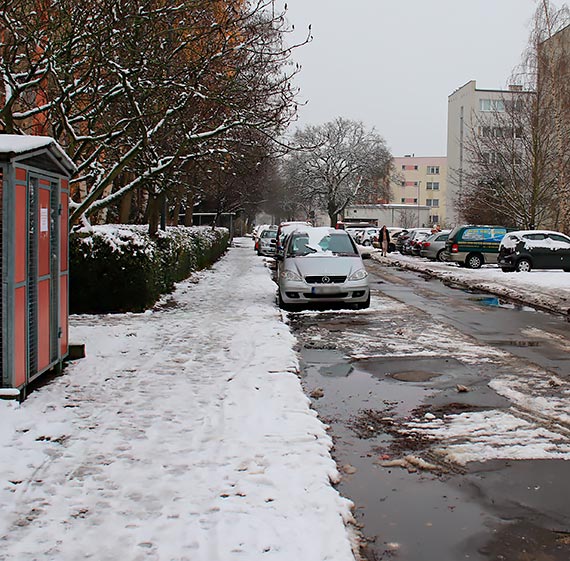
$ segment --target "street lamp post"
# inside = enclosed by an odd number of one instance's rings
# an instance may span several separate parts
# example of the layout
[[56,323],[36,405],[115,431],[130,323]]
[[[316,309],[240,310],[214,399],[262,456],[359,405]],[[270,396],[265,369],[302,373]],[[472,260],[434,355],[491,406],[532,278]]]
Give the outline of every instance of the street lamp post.
[[417,181],[417,207],[417,227],[420,227],[420,189],[421,181]]

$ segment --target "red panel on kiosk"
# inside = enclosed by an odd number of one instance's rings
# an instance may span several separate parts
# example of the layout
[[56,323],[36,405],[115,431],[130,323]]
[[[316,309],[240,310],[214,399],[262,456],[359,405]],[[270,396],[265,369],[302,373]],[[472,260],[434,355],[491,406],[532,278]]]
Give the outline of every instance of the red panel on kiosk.
[[23,185],[16,185],[15,190],[15,214],[14,218],[15,222],[14,226],[15,240],[15,264],[14,279],[15,283],[21,283],[25,281],[26,277],[27,247],[28,243],[27,236],[27,186]]
[[39,189],[39,225],[38,258],[38,273],[39,277],[45,276],[50,274],[50,191],[46,189]]
[[65,274],[60,277],[60,326],[61,330],[60,347],[60,355],[62,358],[68,354],[68,285],[67,287],[68,278]]
[[68,194],[62,191],[61,196],[61,210],[62,208],[60,219],[60,272],[67,271],[68,267],[68,209],[69,201]]
[[15,288],[14,343],[14,372],[13,387],[19,387],[26,383],[27,379],[26,372],[26,360],[27,356],[26,349],[26,321],[27,317],[26,300],[26,287]]
[[25,169],[20,168],[16,168],[15,171],[16,180],[26,182],[27,180],[27,173]]
[[50,280],[47,279],[38,283],[38,323],[37,327],[38,347],[38,371],[42,370],[48,366],[50,362]]

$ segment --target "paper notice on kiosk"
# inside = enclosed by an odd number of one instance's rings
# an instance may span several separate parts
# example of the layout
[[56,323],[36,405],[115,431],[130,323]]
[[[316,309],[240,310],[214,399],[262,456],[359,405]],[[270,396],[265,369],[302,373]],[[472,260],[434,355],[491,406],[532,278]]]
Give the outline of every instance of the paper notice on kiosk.
[[48,232],[49,228],[48,208],[40,208],[40,232]]

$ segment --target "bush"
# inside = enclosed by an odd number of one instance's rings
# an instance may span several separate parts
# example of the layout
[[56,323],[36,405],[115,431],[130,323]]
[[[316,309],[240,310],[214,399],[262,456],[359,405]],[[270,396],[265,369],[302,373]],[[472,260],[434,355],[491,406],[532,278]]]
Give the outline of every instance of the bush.
[[70,237],[70,313],[141,312],[150,307],[164,294],[172,291],[176,283],[186,278],[194,271],[207,267],[217,260],[227,249],[229,238],[229,230],[222,228],[213,230],[209,227],[170,227],[165,231],[159,231],[157,239],[148,235],[146,226],[124,225],[104,225],[76,231]]

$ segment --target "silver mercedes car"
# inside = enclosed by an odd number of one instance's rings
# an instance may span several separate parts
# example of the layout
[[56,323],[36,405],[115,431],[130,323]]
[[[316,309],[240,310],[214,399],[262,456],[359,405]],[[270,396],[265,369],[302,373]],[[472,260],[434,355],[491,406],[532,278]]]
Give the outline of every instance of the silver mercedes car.
[[319,303],[339,303],[362,309],[367,308],[370,304],[370,293],[368,275],[355,243],[345,231],[322,227],[307,227],[290,233],[284,240],[283,254],[277,256],[278,266],[279,305],[284,309],[296,309]]

